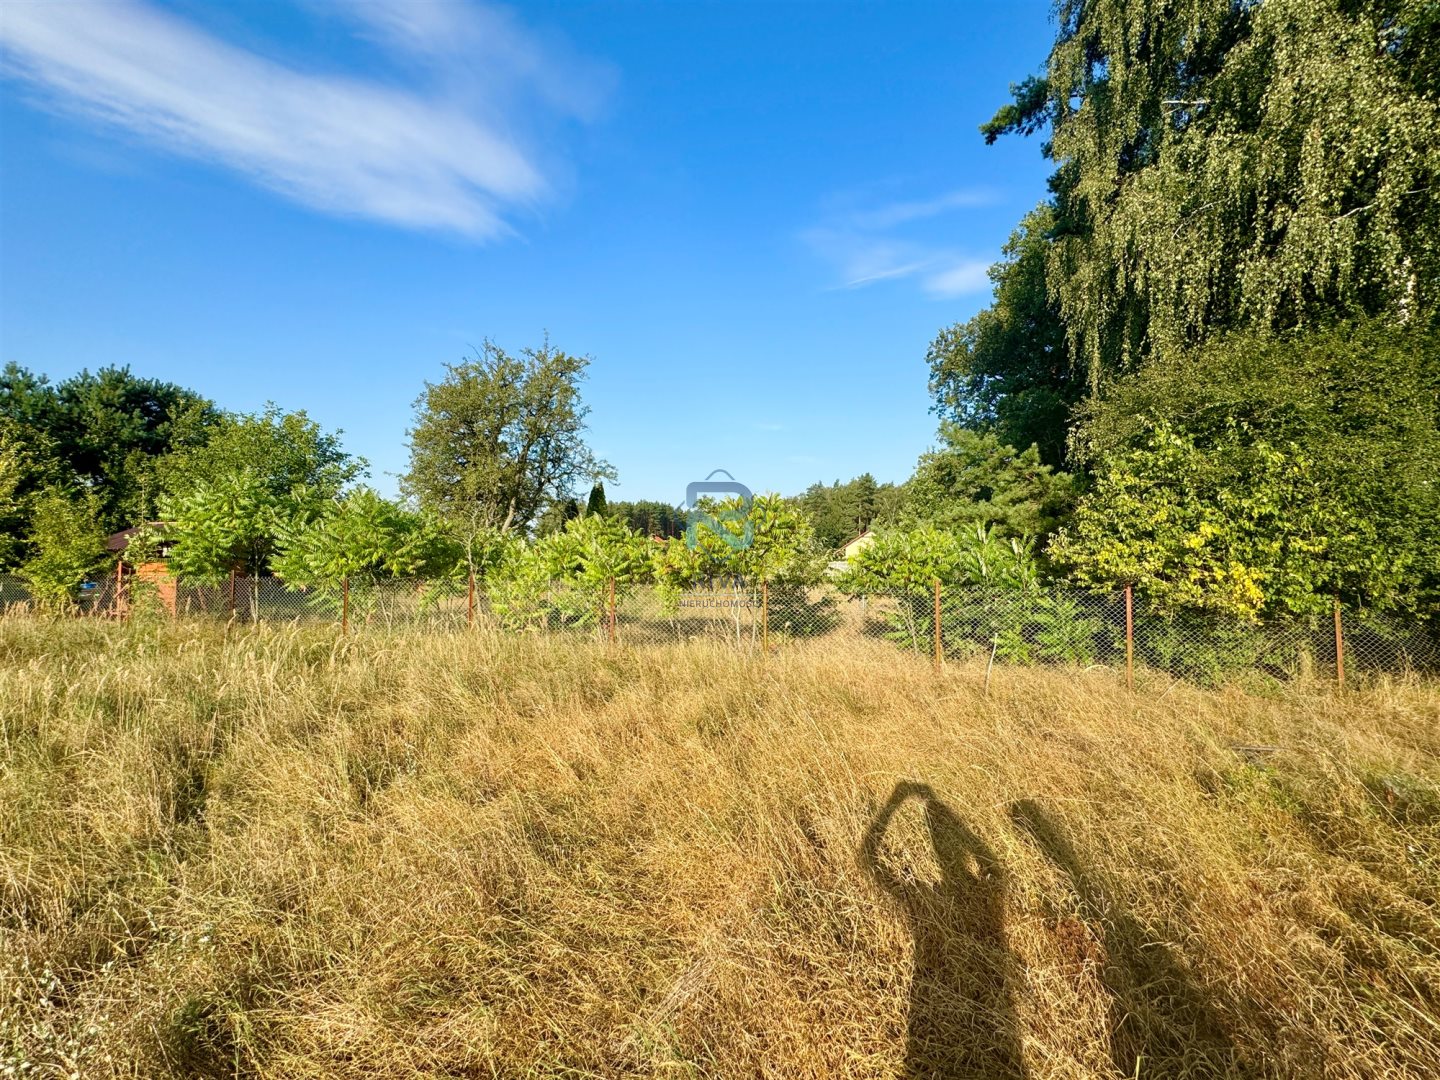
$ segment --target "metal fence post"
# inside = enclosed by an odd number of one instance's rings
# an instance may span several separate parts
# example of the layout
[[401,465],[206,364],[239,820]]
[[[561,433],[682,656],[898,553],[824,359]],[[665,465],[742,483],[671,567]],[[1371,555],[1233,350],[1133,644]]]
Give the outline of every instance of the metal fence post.
[[942,586],[940,579],[936,578],[934,582],[934,624],[933,628],[934,644],[934,665],[936,674],[940,673],[942,667],[943,653],[941,618],[942,601],[941,603]]
[[467,619],[467,627],[473,627],[475,610],[475,576],[473,568],[469,571],[468,580],[468,596]]
[[768,580],[761,580],[761,621],[762,653],[768,654]]
[[1133,692],[1133,641],[1134,637],[1133,608],[1133,585],[1127,583],[1124,590],[1125,604],[1126,675],[1128,691]]
[[1343,636],[1341,607],[1337,598],[1334,607],[1334,626],[1337,684],[1338,689],[1343,691],[1345,684],[1344,644]]
[[236,613],[236,585],[237,573],[236,568],[232,566],[229,582],[228,602],[229,610],[229,617],[233,620]]
[[342,634],[348,634],[348,625],[350,593],[348,574],[342,580]]
[[609,640],[612,645],[616,643],[617,636],[616,617],[616,588],[614,576],[609,579],[608,590],[608,608]]

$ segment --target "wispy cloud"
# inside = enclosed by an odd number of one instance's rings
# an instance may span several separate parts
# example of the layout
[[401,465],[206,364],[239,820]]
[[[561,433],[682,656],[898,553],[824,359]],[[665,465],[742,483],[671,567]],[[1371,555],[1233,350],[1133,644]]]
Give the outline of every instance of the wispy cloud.
[[802,232],[801,239],[818,255],[833,266],[841,279],[836,288],[858,288],[889,280],[914,279],[928,295],[947,298],[987,290],[989,262],[926,239],[906,236],[903,227],[959,210],[991,205],[996,200],[988,191],[961,189],[923,200],[901,201],[864,208],[849,204],[833,206],[819,224]]
[[505,213],[538,204],[553,188],[540,159],[519,134],[531,120],[592,117],[603,98],[609,76],[604,68],[567,55],[559,66],[550,66],[552,45],[531,34],[503,9],[455,0],[352,0],[326,9],[381,44],[408,78],[390,80],[300,69],[221,40],[192,23],[140,0],[6,4],[0,16],[0,71],[29,85],[42,103],[124,130],[178,153],[224,165],[305,205],[331,213],[484,239],[508,231]]
[[855,211],[850,215],[852,224],[858,228],[870,230],[881,230],[914,221],[928,219],[956,209],[985,207],[993,204],[997,200],[988,190],[976,189],[960,189],[926,200],[893,202],[867,211]]

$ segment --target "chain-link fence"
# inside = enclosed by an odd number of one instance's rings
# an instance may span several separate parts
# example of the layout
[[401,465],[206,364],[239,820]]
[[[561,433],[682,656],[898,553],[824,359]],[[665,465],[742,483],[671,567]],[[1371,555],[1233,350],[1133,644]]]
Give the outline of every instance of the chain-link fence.
[[[334,626],[341,632],[380,630],[460,631],[479,628],[501,633],[543,634],[648,648],[712,640],[752,654],[792,647],[840,647],[847,643],[875,643],[938,666],[969,661],[986,664],[1104,666],[1127,674],[1151,672],[1212,684],[1243,673],[1257,673],[1283,680],[1390,672],[1440,673],[1440,633],[1432,623],[1351,610],[1305,620],[1252,623],[1208,613],[1163,611],[1138,594],[1052,587],[1013,591],[943,587],[848,597],[828,585],[809,587],[724,579],[684,590],[606,581],[590,587],[567,581],[414,581],[353,579],[332,588],[292,589],[276,578],[237,576],[217,584],[197,584],[159,576],[103,580],[82,591],[75,611],[84,616],[126,618],[142,613],[240,622],[298,622]],[[0,611],[15,614],[39,609],[22,580],[0,575]]]

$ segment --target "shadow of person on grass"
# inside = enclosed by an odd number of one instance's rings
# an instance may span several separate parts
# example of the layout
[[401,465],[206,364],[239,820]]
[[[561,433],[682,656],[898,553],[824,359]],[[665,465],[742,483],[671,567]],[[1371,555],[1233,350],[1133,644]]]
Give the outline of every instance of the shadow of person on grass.
[[1123,905],[1107,886],[1103,876],[1087,868],[1062,828],[1034,800],[1021,800],[1010,807],[1012,820],[1069,879],[1077,899],[1079,915],[1101,943],[1099,979],[1110,995],[1110,1056],[1118,1071],[1126,1077],[1195,1076],[1240,1076],[1235,1050],[1219,1018],[1181,957]]
[[[911,988],[904,1077],[910,1080],[958,1080],[962,1078],[1023,1078],[1025,1074],[1010,986],[1012,962],[1004,937],[1004,882],[993,852],[924,784],[901,782],[868,827],[860,851],[860,860],[879,885],[899,903],[914,939],[914,966]],[[895,813],[912,797],[923,805],[929,837],[940,872],[939,882],[919,880],[911,867],[894,868],[879,850]]]

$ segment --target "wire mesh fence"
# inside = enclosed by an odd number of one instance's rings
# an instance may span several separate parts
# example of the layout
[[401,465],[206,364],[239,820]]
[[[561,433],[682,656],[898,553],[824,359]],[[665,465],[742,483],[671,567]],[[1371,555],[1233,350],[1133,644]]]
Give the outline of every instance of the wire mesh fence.
[[[332,625],[342,632],[413,630],[451,632],[485,628],[497,633],[540,634],[637,647],[656,647],[708,640],[754,654],[792,647],[840,647],[847,642],[880,644],[937,666],[979,659],[987,664],[1110,667],[1128,674],[1152,672],[1211,685],[1248,672],[1285,680],[1407,672],[1440,673],[1440,630],[1431,622],[1351,610],[1308,619],[1253,623],[1209,613],[1164,611],[1138,594],[1054,587],[1013,590],[949,587],[846,596],[827,584],[809,587],[737,580],[714,581],[683,589],[608,581],[587,586],[573,581],[507,581],[351,579],[331,588],[291,588],[277,578],[236,576],[218,583],[195,583],[158,577],[109,577],[83,589],[71,612],[90,617],[131,618],[143,612],[171,617],[257,623]],[[0,613],[21,614],[41,609],[21,579],[0,574]]]

